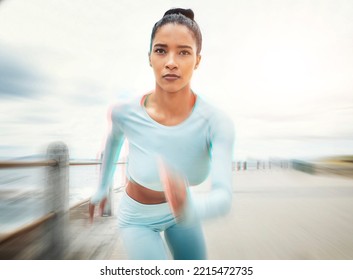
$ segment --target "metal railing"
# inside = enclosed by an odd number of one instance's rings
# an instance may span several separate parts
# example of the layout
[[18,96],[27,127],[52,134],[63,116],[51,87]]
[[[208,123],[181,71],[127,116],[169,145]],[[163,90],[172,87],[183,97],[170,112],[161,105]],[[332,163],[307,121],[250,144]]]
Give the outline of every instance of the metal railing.
[[9,161],[4,161],[0,162],[0,169],[19,168],[38,167],[54,166],[58,164],[58,162],[54,160],[50,160],[30,161],[23,161],[7,160]]
[[[41,167],[46,167],[46,183],[44,193],[44,215],[38,218],[29,224],[26,224],[10,232],[4,234],[0,234],[0,253],[3,245],[20,236],[24,236],[29,232],[41,226],[44,226],[42,243],[45,244],[45,248],[33,258],[46,259],[62,259],[65,251],[68,246],[68,230],[69,210],[83,204],[88,202],[89,198],[69,207],[69,166],[96,165],[102,165],[101,161],[70,161],[68,148],[66,144],[62,142],[55,142],[50,144],[47,149],[46,159],[29,161],[27,160],[9,160],[0,162],[0,169],[32,168]],[[102,216],[111,216],[111,196],[109,198]],[[118,162],[115,164],[126,164],[126,162]]]
[[11,233],[4,236],[0,239],[0,245],[1,245],[21,234],[34,228],[40,224],[45,226],[45,243],[46,245],[36,258],[53,259],[60,259],[67,245],[67,230],[69,202],[69,153],[66,144],[62,142],[56,142],[50,144],[47,149],[47,159],[36,161],[8,161],[0,163],[0,168],[17,168],[40,167],[46,167],[47,184],[44,193],[45,197],[44,201],[45,215],[31,224],[18,229]]

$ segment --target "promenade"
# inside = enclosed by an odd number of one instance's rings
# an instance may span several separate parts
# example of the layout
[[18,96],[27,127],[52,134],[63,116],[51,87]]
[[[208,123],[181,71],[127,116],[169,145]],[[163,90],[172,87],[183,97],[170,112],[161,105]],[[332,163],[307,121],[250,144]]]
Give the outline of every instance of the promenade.
[[[260,170],[234,172],[233,192],[234,196],[232,211],[228,216],[218,219],[204,222],[204,229],[208,250],[209,259],[218,260],[332,260],[353,259],[353,178],[331,175],[312,175],[288,169]],[[121,193],[114,193],[113,215],[109,217],[96,217],[93,225],[88,222],[87,203],[70,210],[70,223],[69,228],[70,246],[63,259],[93,259],[98,260],[127,259],[116,226],[116,214],[115,209],[119,202]],[[198,188],[199,192],[207,191],[209,186],[206,184]]]

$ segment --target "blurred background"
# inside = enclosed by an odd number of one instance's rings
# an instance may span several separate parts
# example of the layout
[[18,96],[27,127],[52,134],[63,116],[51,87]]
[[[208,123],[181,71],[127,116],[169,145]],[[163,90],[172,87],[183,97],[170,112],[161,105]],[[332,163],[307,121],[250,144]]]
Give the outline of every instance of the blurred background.
[[[353,138],[353,2],[349,0],[309,0],[305,1],[279,0],[192,1],[155,0],[151,1],[105,0],[101,1],[85,0],[66,1],[24,0],[1,0],[0,5],[0,161],[43,159],[48,144],[54,141],[62,141],[68,145],[70,161],[93,161],[99,159],[107,128],[107,110],[110,105],[130,96],[142,95],[154,87],[154,78],[148,60],[150,34],[154,23],[171,7],[192,8],[203,34],[202,62],[193,79],[193,89],[197,94],[221,108],[234,120],[236,131],[233,171],[268,170],[272,167],[289,168],[315,174],[337,174],[345,176],[345,186],[352,186]],[[34,193],[39,196],[46,183],[43,168],[31,169],[0,169],[0,233],[9,231],[39,214],[38,210],[18,211],[18,205],[33,205]],[[97,185],[99,166],[75,166],[70,169],[70,203],[73,204],[88,197]],[[345,190],[345,196],[351,198],[352,192]],[[249,183],[247,178],[239,188]],[[266,178],[267,182],[277,179]]]

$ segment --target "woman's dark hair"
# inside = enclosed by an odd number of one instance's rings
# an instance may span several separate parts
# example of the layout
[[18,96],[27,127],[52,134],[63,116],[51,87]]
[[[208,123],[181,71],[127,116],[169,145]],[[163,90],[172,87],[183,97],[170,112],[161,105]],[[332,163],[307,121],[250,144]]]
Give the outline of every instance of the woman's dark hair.
[[174,8],[165,12],[164,16],[157,22],[155,24],[152,30],[151,38],[150,43],[150,52],[152,48],[152,43],[155,37],[155,35],[159,28],[167,24],[172,23],[183,25],[187,27],[192,33],[196,41],[197,49],[197,54],[200,54],[202,46],[202,35],[200,29],[198,25],[194,20],[194,12],[190,9]]

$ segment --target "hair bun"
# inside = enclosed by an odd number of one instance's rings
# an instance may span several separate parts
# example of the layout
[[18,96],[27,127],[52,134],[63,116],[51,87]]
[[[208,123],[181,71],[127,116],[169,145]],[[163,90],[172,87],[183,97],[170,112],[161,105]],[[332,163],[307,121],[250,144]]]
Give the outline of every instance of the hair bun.
[[174,8],[172,9],[171,9],[166,12],[165,12],[164,16],[175,14],[181,14],[190,19],[194,21],[194,12],[190,9]]

